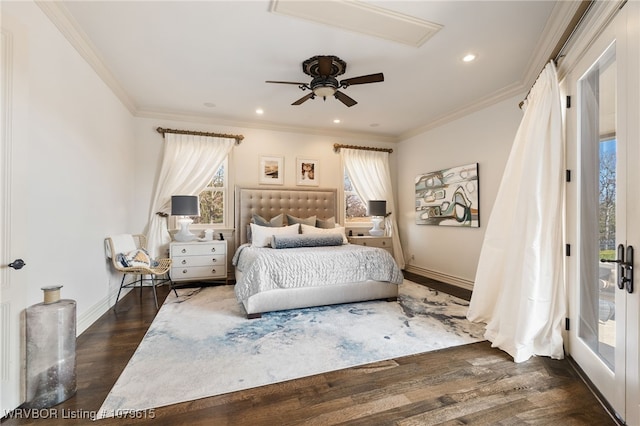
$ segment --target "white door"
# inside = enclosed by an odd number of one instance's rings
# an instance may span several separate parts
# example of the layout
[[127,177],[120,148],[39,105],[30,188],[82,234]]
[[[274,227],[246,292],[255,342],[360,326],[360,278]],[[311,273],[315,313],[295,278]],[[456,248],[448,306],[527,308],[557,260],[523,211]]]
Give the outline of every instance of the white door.
[[638,22],[637,4],[629,2],[591,46],[566,79],[564,89],[572,97],[571,107],[567,111],[567,162],[575,177],[567,190],[568,241],[575,247],[567,261],[570,308],[569,352],[620,418],[630,424],[640,424],[640,411],[638,397],[638,285],[631,281],[634,267],[633,249],[640,249],[637,220],[640,191],[640,159],[638,155],[638,58],[639,54],[637,34],[629,23]]
[[[0,398],[0,413],[4,416],[23,402],[23,393],[22,354],[24,350],[23,338],[21,334],[21,316],[26,305],[27,295],[27,277],[29,260],[26,256],[26,192],[21,183],[25,182],[27,138],[28,88],[26,77],[27,49],[25,33],[19,24],[3,13],[2,20],[0,70],[0,223],[0,374],[1,381]],[[28,265],[21,268],[19,258]]]

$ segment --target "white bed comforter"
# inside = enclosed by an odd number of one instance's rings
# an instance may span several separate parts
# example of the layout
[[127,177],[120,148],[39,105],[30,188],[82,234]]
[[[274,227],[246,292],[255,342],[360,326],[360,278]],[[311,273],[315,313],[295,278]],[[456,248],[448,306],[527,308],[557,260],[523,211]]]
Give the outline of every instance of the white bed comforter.
[[370,280],[383,281],[399,284],[403,281],[402,272],[390,254],[383,249],[347,244],[341,246],[292,248],[284,249],[260,248],[252,247],[247,243],[238,248],[232,260],[233,265],[242,272],[242,276],[235,286],[236,298],[241,302],[260,292],[281,288],[324,286],[343,283],[352,283]]

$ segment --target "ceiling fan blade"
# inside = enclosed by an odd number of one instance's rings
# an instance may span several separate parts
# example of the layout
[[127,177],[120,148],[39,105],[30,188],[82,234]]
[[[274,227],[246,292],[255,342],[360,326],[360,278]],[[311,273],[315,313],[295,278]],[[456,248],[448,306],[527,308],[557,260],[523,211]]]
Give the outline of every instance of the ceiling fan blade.
[[311,98],[312,98],[315,96],[313,92],[312,92],[299,99],[290,105],[299,105]]
[[332,61],[333,61],[331,56],[320,56],[318,59],[318,72],[320,76],[327,76],[331,75],[332,67]]
[[346,79],[341,81],[340,84],[345,87],[351,85],[364,84],[371,83],[380,82],[384,81],[384,76],[382,72],[374,74],[357,77]]
[[336,99],[340,100],[340,101],[348,107],[350,107],[358,103],[353,99],[342,92],[338,91],[336,91],[334,95]]
[[305,85],[307,84],[305,83],[297,82],[279,81],[265,81],[265,83],[269,83],[284,84]]

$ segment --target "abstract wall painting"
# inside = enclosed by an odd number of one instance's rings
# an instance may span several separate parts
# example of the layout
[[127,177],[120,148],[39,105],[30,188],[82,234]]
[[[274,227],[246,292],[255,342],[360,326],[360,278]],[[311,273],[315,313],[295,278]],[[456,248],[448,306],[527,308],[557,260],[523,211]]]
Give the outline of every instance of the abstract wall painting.
[[415,198],[416,224],[478,228],[480,224],[479,219],[479,190],[478,163],[474,163],[418,175],[415,181]]

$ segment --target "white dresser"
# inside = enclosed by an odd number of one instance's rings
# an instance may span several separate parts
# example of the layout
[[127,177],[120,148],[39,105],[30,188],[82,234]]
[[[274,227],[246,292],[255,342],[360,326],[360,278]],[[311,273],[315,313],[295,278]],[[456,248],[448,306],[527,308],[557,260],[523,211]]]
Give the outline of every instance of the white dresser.
[[227,284],[227,241],[222,241],[210,241],[202,242],[198,241],[188,242],[172,242],[170,245],[170,256],[172,260],[172,265],[170,273],[172,282],[191,281],[224,280]]

